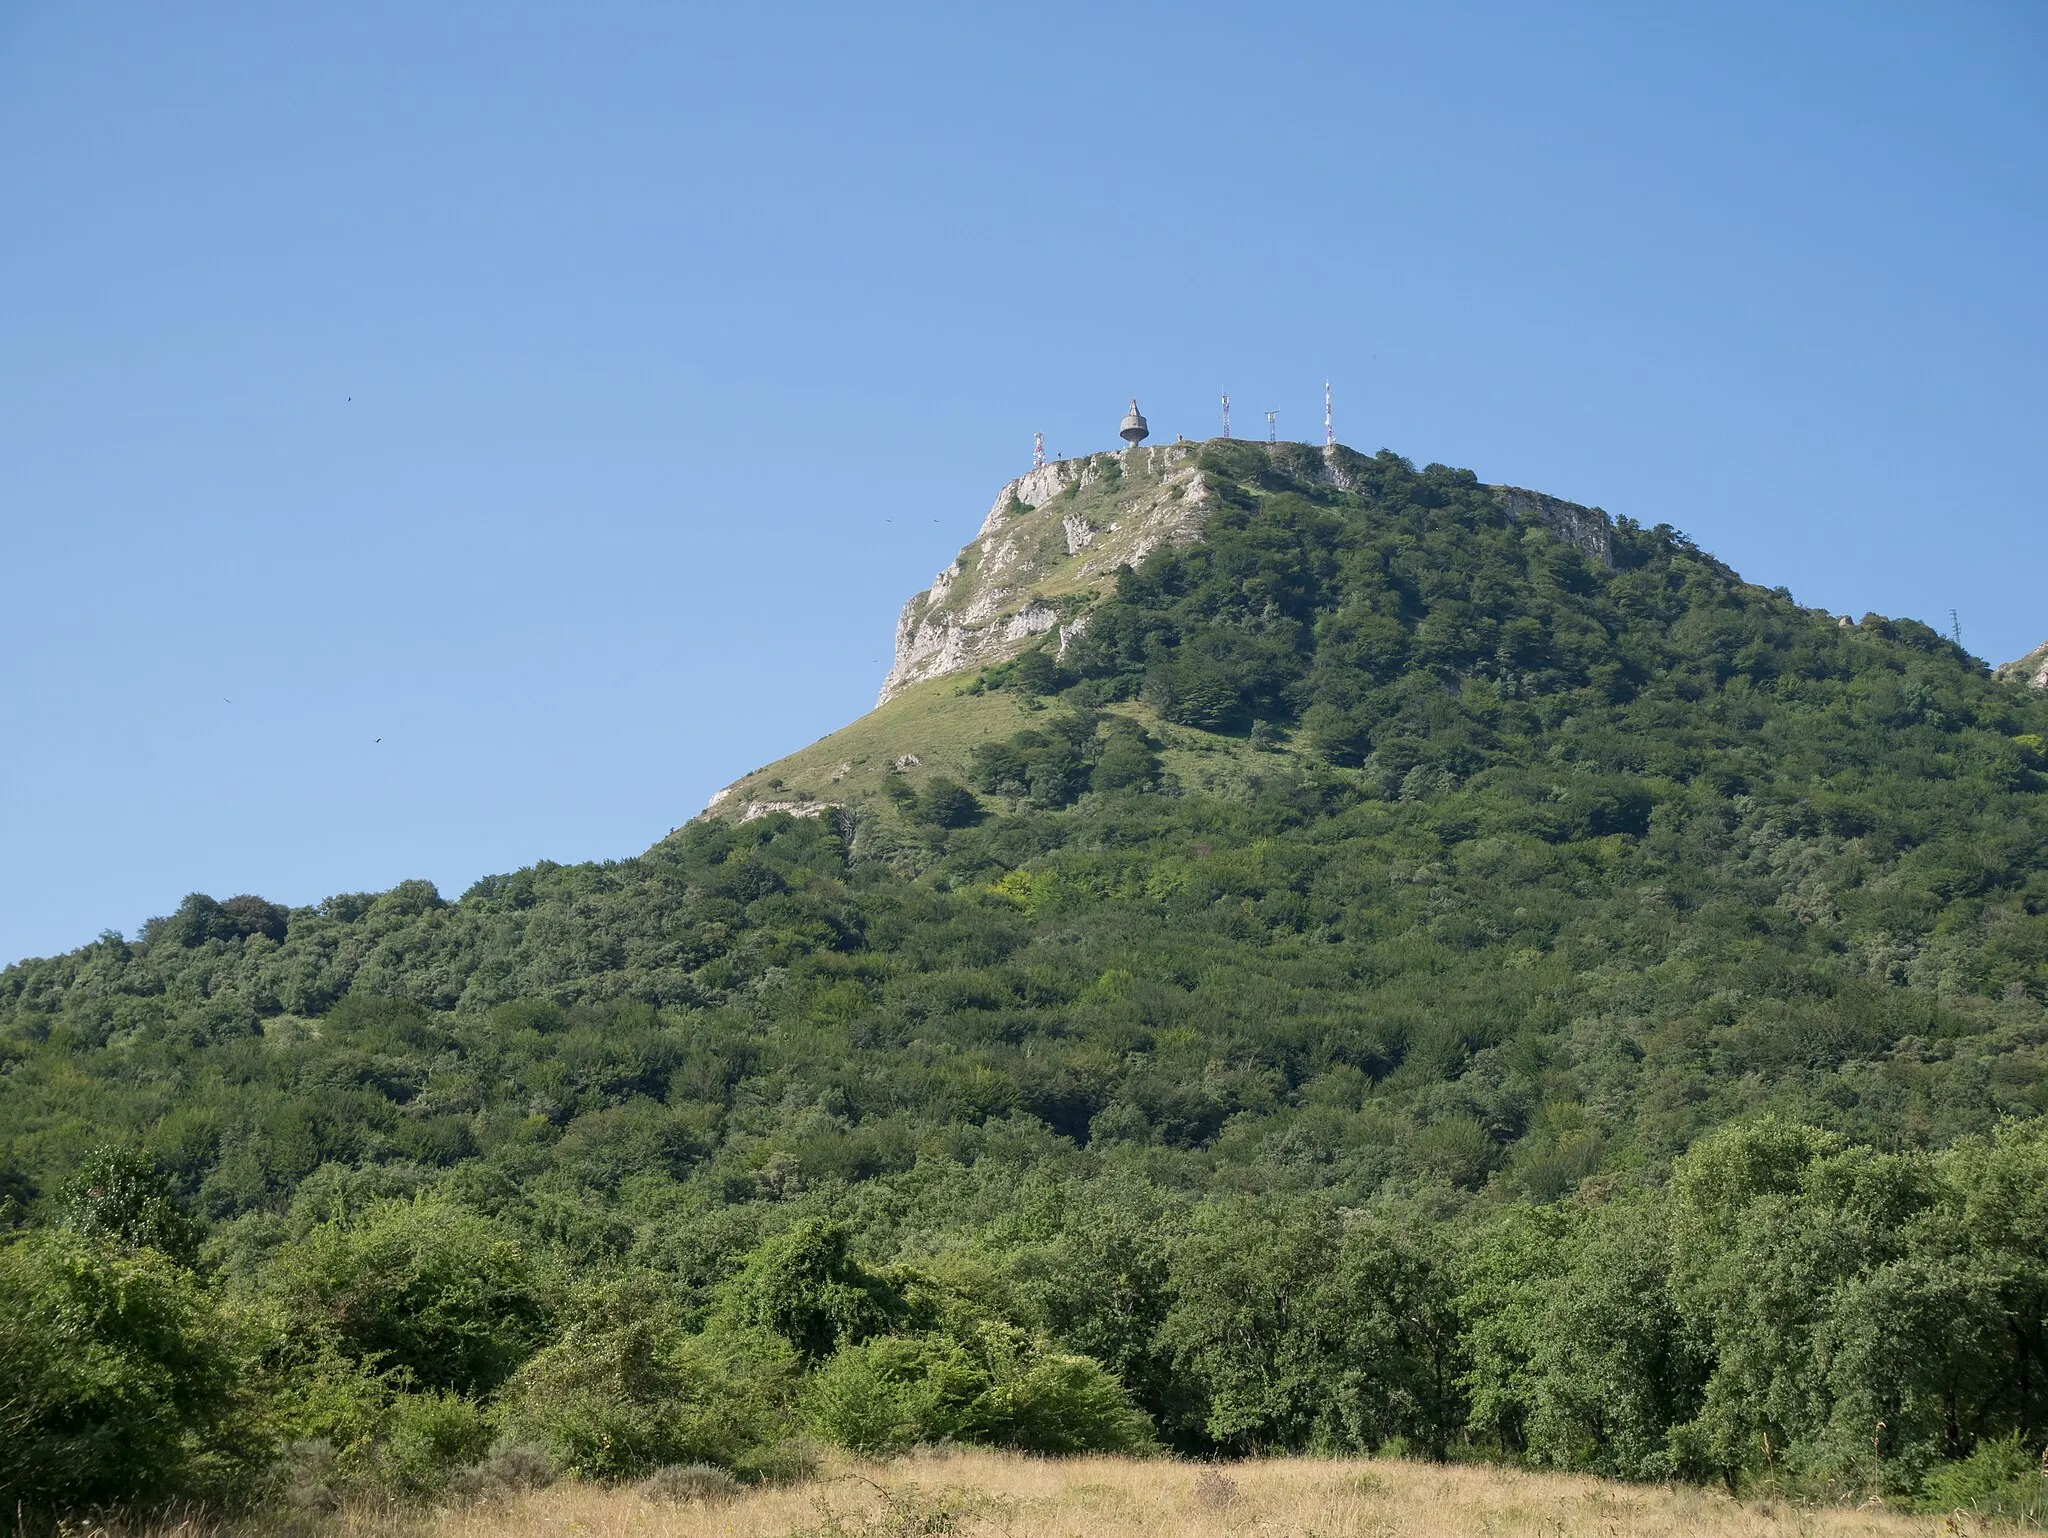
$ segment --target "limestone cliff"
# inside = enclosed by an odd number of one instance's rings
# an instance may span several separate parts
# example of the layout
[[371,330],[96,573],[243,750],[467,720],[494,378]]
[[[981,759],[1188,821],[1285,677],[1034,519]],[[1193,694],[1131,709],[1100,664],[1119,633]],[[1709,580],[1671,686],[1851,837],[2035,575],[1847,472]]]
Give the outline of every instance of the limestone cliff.
[[1196,540],[1210,499],[1195,460],[1199,444],[1180,443],[1097,454],[1046,464],[1003,486],[974,539],[926,590],[909,599],[898,621],[893,662],[877,700],[882,704],[916,683],[1005,659],[1037,636],[1057,631],[1060,649],[1082,623],[1089,597],[1124,564],[1136,564],[1162,543]]
[[[1135,565],[1160,544],[1194,542],[1214,502],[1196,460],[1202,444],[1178,443],[1101,453],[1039,467],[1003,486],[975,537],[927,589],[908,600],[897,623],[894,657],[877,699],[884,704],[914,684],[1004,661],[1038,637],[1053,633],[1058,650],[1086,624],[1086,609],[1124,563]],[[1605,513],[1522,488],[1498,487],[1494,492],[1511,512],[1536,516],[1593,560],[1612,568],[1611,525]],[[1266,448],[1283,470],[1300,480],[1353,490],[1368,460],[1349,449],[1286,443]]]
[[1612,524],[1604,511],[1564,501],[1546,494],[1517,487],[1500,486],[1492,489],[1501,504],[1513,514],[1538,516],[1563,540],[1578,547],[1588,558],[1611,570],[1614,566],[1612,546]]
[[1996,669],[1996,676],[2002,679],[2022,682],[2037,690],[2048,691],[2048,642],[2044,642],[2021,658],[2004,664]]

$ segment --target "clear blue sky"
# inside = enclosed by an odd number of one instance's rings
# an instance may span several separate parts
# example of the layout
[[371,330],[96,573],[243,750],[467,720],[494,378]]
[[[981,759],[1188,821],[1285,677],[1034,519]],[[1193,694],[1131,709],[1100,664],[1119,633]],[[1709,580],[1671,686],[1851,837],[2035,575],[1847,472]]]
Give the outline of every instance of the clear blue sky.
[[1246,428],[1277,406],[1283,436],[1315,436],[1323,378],[1335,381],[1339,437],[1679,526],[1752,577],[1821,607],[1960,620],[1972,650],[2001,661],[2047,636],[2048,8],[2040,4],[1228,6],[128,5],[11,0],[0,17],[0,961],[134,928],[193,889],[302,903],[421,875],[453,894],[489,871],[636,852],[697,811],[715,788],[869,708],[901,605],[965,541],[1040,429],[1066,454],[1106,447],[1133,393],[1160,435],[1210,435],[1226,387]]

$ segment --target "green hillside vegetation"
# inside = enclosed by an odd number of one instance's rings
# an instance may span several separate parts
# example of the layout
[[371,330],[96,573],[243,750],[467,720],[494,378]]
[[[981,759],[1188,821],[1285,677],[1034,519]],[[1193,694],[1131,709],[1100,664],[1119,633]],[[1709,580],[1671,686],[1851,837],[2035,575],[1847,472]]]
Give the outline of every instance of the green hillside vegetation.
[[[0,973],[0,1488],[30,1511],[191,1495],[318,1505],[351,1488],[419,1497],[572,1473],[607,1479],[699,1462],[757,1481],[801,1470],[808,1438],[870,1452],[947,1439],[1037,1450],[1387,1451],[2020,1513],[2040,1508],[2048,1381],[2048,702],[1911,620],[1840,621],[1748,583],[1667,527],[1614,526],[1611,567],[1458,470],[1353,456],[1340,492],[1311,455],[1216,443],[1199,451],[1214,507],[1200,540],[1117,572],[1071,643],[917,689],[796,760],[762,773],[835,808],[692,822],[635,859],[492,876],[451,902],[419,881],[301,909],[193,895],[169,918]],[[945,745],[903,773],[906,730]]]
[[1014,692],[966,692],[958,678],[940,678],[912,687],[835,733],[738,781],[712,807],[713,814],[732,819],[775,806],[809,816],[829,806],[880,803],[893,786],[918,784],[937,776],[964,778],[976,746],[1006,737],[1025,726],[1032,706],[1043,703]]

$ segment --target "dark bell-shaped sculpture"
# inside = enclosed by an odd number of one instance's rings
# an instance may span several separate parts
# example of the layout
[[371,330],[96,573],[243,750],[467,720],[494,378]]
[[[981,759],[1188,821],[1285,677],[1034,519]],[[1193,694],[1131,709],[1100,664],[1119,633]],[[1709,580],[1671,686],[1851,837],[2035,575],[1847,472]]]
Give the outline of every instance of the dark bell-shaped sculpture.
[[1145,418],[1139,411],[1134,397],[1130,403],[1130,407],[1119,428],[1119,436],[1129,445],[1136,446],[1149,436],[1149,429]]

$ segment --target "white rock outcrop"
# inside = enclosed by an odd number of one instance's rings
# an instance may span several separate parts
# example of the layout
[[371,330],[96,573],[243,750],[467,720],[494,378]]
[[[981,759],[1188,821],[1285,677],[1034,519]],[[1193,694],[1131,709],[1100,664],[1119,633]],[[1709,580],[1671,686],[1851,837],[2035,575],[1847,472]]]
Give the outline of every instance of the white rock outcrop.
[[778,799],[751,801],[747,803],[740,819],[744,823],[778,813],[784,813],[801,818],[818,817],[837,808],[841,803]]
[[1194,460],[1198,444],[1165,444],[1063,460],[1036,468],[1001,488],[974,541],[905,606],[898,621],[892,665],[881,687],[879,704],[920,682],[1005,661],[1037,637],[1056,631],[1059,651],[1082,632],[1079,615],[1063,624],[1063,608],[1040,589],[1076,595],[1123,564],[1135,564],[1163,543],[1195,540],[1213,502]]
[[1588,558],[1611,570],[1614,566],[1612,542],[1613,526],[1606,513],[1523,488],[1497,485],[1491,489],[1506,511],[1517,514],[1532,514],[1542,519],[1558,537],[1580,549]]
[[[1201,444],[1171,443],[1062,460],[1035,468],[1002,487],[971,543],[903,608],[897,625],[893,661],[880,690],[880,704],[918,683],[1004,661],[1038,638],[1056,631],[1061,654],[1086,624],[1082,606],[1122,564],[1136,565],[1162,545],[1196,542],[1216,501],[1196,460]],[[1606,513],[1519,487],[1494,486],[1490,492],[1513,514],[1534,516],[1597,564],[1613,569],[1613,527]],[[1286,443],[1263,447],[1278,470],[1347,493],[1371,488],[1373,460],[1344,447]]]
[[2022,682],[2034,690],[2048,691],[2048,642],[2044,642],[2023,657],[1999,666],[1996,670],[1996,676],[2005,680]]

